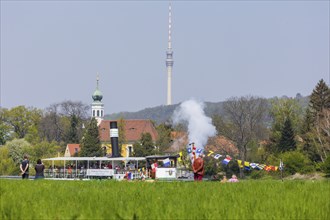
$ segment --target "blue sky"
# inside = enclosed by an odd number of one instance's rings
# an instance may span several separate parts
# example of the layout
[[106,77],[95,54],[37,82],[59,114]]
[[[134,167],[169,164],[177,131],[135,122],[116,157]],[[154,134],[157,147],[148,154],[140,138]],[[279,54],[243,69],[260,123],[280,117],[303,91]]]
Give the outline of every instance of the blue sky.
[[[92,102],[91,96],[95,89],[97,71],[100,76],[100,88],[103,93],[106,114],[122,111],[134,111],[166,104],[166,90],[167,76],[165,62],[165,53],[167,48],[168,16],[168,1],[68,1],[1,1],[1,107],[10,108],[20,105],[31,106],[43,109],[54,103],[66,100],[81,101],[87,104]],[[285,95],[294,96],[298,93],[309,95],[321,77],[329,83],[329,1],[172,1],[172,8],[174,65],[172,79],[173,103],[178,103],[193,97],[199,100],[215,102],[222,101],[234,96],[254,95],[266,98]]]

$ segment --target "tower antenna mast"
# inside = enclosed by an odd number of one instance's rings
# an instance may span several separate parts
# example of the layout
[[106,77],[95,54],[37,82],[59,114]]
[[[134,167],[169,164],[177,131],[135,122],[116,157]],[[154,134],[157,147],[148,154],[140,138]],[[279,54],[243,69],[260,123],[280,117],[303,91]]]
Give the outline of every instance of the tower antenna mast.
[[172,100],[171,83],[172,74],[173,62],[174,64],[173,60],[172,41],[171,37],[172,35],[172,12],[171,3],[169,3],[169,15],[168,26],[168,47],[166,53],[166,58],[167,76],[168,74],[167,81],[167,105],[172,105]]

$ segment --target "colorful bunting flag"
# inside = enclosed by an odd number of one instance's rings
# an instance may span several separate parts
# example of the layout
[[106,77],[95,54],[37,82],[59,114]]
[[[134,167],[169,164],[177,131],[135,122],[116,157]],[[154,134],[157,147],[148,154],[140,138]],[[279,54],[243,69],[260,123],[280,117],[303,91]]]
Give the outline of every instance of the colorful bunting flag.
[[232,158],[231,157],[227,155],[226,158],[221,162],[226,165],[230,162]]
[[282,159],[280,161],[279,170],[283,171],[282,170],[284,169],[284,165]]
[[258,163],[250,163],[250,167],[254,169],[258,166]]
[[169,158],[167,158],[163,160],[163,164],[165,167],[169,167],[171,163]]
[[267,165],[263,168],[268,172],[272,170],[271,166]]
[[244,164],[244,169],[246,170],[250,170],[250,162],[245,161]]
[[218,159],[223,156],[219,154],[217,154],[215,155],[214,156],[215,159]]
[[211,156],[214,152],[210,150],[207,156]]
[[258,164],[256,168],[259,170],[260,170],[264,169],[265,165],[263,164]]
[[[264,169],[267,171],[275,171],[280,170],[284,168],[282,160],[280,162],[280,166],[274,166],[256,163],[252,163],[245,161],[244,164],[244,169],[246,170],[255,169],[260,170]],[[193,161],[195,159],[196,155],[196,153],[199,154],[203,152],[203,150],[202,148],[198,148],[196,151],[196,148],[193,144],[192,148],[187,148],[187,150],[189,154],[192,153],[192,155],[191,160]],[[214,152],[210,150],[207,152],[207,156],[209,157],[211,156],[216,159],[223,157],[223,155],[219,154],[212,155],[214,154]],[[222,160],[222,164],[228,165],[227,164],[233,159],[228,155],[227,154],[224,160]],[[239,167],[243,168],[242,161],[242,160],[237,160]],[[181,161],[182,157],[182,152],[180,152],[180,158],[177,160]]]
[[[244,163],[244,169],[246,170],[250,170],[250,163],[246,161]],[[239,167],[243,168],[242,161],[241,160],[237,160]]]
[[178,162],[181,162],[182,160],[182,156],[183,156],[182,152],[179,152]]
[[156,170],[158,166],[158,164],[157,163],[153,163],[152,165],[151,163],[152,172],[156,172]]

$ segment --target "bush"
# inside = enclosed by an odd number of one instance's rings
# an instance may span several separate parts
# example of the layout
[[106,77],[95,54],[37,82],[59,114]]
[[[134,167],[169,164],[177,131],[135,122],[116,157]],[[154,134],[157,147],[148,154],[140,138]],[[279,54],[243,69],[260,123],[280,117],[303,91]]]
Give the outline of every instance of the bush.
[[257,170],[253,170],[249,176],[251,179],[260,179],[264,178],[264,177],[266,174],[264,171],[260,170],[261,171]]
[[330,177],[330,157],[329,155],[325,161],[321,166],[322,171],[326,174],[326,177]]
[[304,174],[312,172],[315,170],[313,166],[311,161],[308,158],[308,157],[301,153],[297,151],[289,151],[291,152],[286,152],[279,156],[283,159],[284,167],[284,172],[288,174],[292,174],[299,173]]
[[20,165],[17,165],[9,155],[9,151],[8,147],[4,146],[2,147],[0,147],[0,175],[17,175],[20,173],[19,166]]

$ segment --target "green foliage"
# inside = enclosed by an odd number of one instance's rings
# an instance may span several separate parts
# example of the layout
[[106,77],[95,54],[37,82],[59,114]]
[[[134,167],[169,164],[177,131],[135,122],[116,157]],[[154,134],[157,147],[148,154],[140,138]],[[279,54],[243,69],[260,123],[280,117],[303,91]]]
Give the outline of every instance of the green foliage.
[[157,126],[156,129],[158,133],[158,139],[156,140],[156,144],[158,152],[155,153],[160,154],[161,154],[170,146],[171,140],[171,127],[163,123]]
[[326,83],[321,79],[311,94],[310,99],[309,107],[306,112],[305,118],[304,125],[302,129],[302,136],[304,140],[304,144],[303,148],[304,152],[308,155],[310,159],[316,162],[320,161],[324,162],[330,153],[330,95],[330,90]]
[[[229,99],[224,105],[224,109],[228,117],[228,124],[231,126],[225,126],[228,128],[225,132],[226,136],[235,143],[239,151],[239,156],[241,160],[245,161],[249,147],[249,143],[261,140],[265,138],[266,130],[265,123],[265,119],[267,108],[267,104],[266,100],[262,98],[249,96],[243,97],[234,97]],[[240,176],[243,177],[244,175],[243,168],[240,171]]]
[[36,181],[1,180],[1,196],[0,219],[7,219],[328,219],[330,202],[329,197],[324,193],[329,191],[329,182],[313,181],[243,181],[234,184],[230,183],[222,184],[218,182],[156,182],[152,183],[144,182],[86,181],[50,181],[44,180]]
[[309,158],[302,153],[297,151],[289,151],[291,152],[286,152],[278,156],[281,158],[282,158],[284,165],[284,172],[288,174],[292,174],[299,173],[303,174],[308,173],[314,171],[314,168],[312,162],[308,159]]
[[66,139],[67,143],[79,143],[78,130],[77,131],[78,123],[78,119],[76,115],[72,115],[70,118],[70,126],[67,134],[67,138]]
[[328,158],[323,162],[321,167],[322,171],[326,174],[327,177],[330,177],[330,157],[326,157]]
[[24,155],[26,155],[29,150],[30,150],[31,146],[26,140],[22,139],[15,139],[11,141],[8,141],[5,146],[8,148],[9,152],[9,156],[11,157],[15,164],[20,164],[20,163],[23,159]]
[[12,131],[13,137],[21,139],[21,138],[25,138],[26,135],[30,133],[32,134],[29,138],[35,137],[38,126],[41,119],[42,113],[41,111],[35,108],[27,108],[24,106],[19,106],[9,110],[3,109],[2,114],[3,121],[6,125],[10,127],[10,131]]
[[145,151],[141,144],[139,143],[141,142],[136,142],[133,144],[133,148],[134,150],[133,155],[136,157],[142,157],[146,155]]
[[7,146],[3,146],[1,147],[0,148],[0,175],[12,175],[16,174],[16,176],[20,172],[18,164],[16,164],[10,156],[9,154],[9,150]]
[[[299,128],[301,123],[302,113],[302,108],[297,99],[287,98],[275,98],[271,100],[271,104],[270,115],[273,120],[272,124],[271,129],[270,139],[272,143],[270,144],[269,148],[273,153],[284,150],[281,145],[280,142],[282,138],[283,132],[287,132],[285,126],[290,126],[293,132]],[[290,125],[288,125],[288,120],[290,121]],[[289,143],[284,143],[287,144]]]
[[45,110],[39,126],[39,133],[42,140],[46,139],[50,142],[55,141],[59,142],[72,143],[79,143],[80,140],[83,134],[83,125],[87,117],[90,107],[80,102],[64,101],[64,102],[52,104]]
[[313,91],[310,97],[310,106],[314,115],[315,117],[316,115],[316,114],[321,112],[325,109],[329,109],[330,107],[330,90],[323,79],[321,79],[316,86]]
[[87,124],[86,130],[82,139],[81,148],[79,155],[83,157],[103,156],[104,156],[104,153],[101,147],[101,143],[99,137],[99,132],[96,119],[94,118],[93,117],[88,125]]
[[51,142],[52,140],[59,142],[63,141],[64,131],[65,127],[63,124],[63,120],[64,118],[58,115],[54,106],[55,109],[51,110],[48,110],[51,112],[46,112],[40,123],[39,128],[39,134],[42,139],[45,139]]
[[36,164],[37,160],[40,159],[54,157],[56,157],[61,150],[61,146],[60,146],[54,141],[50,143],[46,141],[43,141],[39,143],[33,145],[27,149],[27,153],[29,156],[29,158],[30,162]]
[[251,179],[256,179],[254,180],[258,179],[262,179],[266,177],[267,175],[268,177],[268,173],[265,172],[267,171],[261,170],[252,170],[252,171],[249,176]]
[[150,133],[143,133],[141,136],[140,142],[133,143],[135,144],[133,145],[134,151],[134,156],[139,157],[143,157],[151,155],[153,155],[155,151],[154,142],[153,144],[152,138]]
[[284,152],[289,151],[296,150],[296,144],[294,132],[292,126],[291,121],[288,117],[284,122],[284,126],[281,132],[281,139],[280,139],[278,148],[280,152]]
[[231,160],[227,165],[223,165],[222,163],[221,167],[222,165],[222,170],[224,170],[224,173],[225,171],[227,177],[230,178],[233,174],[238,175],[240,173],[240,169],[238,165],[237,161]]
[[221,169],[220,167],[222,166],[217,166],[220,164],[217,164],[214,158],[210,157],[205,157],[204,160],[204,165],[205,175],[210,176],[216,175]]
[[301,120],[303,116],[303,110],[297,99],[289,98],[275,98],[270,101],[271,103],[270,114],[273,120],[272,127],[272,131],[275,132],[279,132],[278,137],[279,137],[280,132],[283,127],[286,120],[290,118],[292,125],[292,127],[297,128],[301,126]]
[[5,114],[3,114],[7,111],[6,110],[2,108],[0,108],[0,146],[5,144],[6,142],[6,141],[10,140],[10,126],[6,123],[5,122]]

